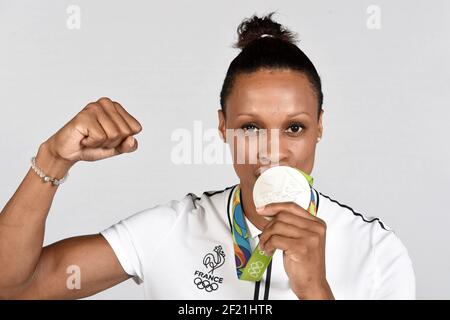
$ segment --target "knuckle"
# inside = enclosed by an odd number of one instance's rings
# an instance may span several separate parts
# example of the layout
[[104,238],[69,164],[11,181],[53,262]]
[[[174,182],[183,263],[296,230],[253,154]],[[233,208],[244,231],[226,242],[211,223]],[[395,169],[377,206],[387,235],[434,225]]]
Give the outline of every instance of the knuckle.
[[103,103],[102,105],[104,109],[109,110],[115,111],[114,105],[111,103],[105,102],[107,103]]
[[278,217],[278,221],[286,223],[288,223],[292,222],[295,217],[291,212],[287,211],[282,211],[277,214]]
[[288,215],[289,214],[285,211],[283,211],[279,212],[276,216],[277,219],[278,217],[278,221],[284,220]]
[[99,106],[96,102],[92,102],[88,104],[87,104],[85,108],[82,110],[88,110],[88,111],[97,109]]
[[325,226],[326,226],[326,222],[322,219],[316,216],[317,217],[314,217],[316,221]]
[[114,107],[116,110],[117,111],[122,110],[120,111],[125,111],[125,110],[121,105],[121,104],[115,101],[111,101],[111,103]]
[[112,102],[110,98],[106,97],[102,97],[98,99],[97,102],[99,102],[99,103],[107,105],[112,104]]
[[292,210],[294,210],[299,206],[294,202],[291,201],[287,203],[288,208]]
[[114,101],[113,100],[112,104],[117,113],[121,114],[121,115],[125,114],[126,115],[128,114],[124,108],[118,103]]
[[323,235],[326,233],[327,227],[326,222],[325,224],[324,222],[320,224],[319,231],[320,234]]

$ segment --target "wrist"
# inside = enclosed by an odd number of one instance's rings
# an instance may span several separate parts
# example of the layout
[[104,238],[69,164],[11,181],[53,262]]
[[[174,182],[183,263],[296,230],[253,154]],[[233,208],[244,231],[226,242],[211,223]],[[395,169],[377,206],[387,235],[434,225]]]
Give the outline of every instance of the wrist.
[[64,159],[60,157],[52,151],[47,141],[39,146],[35,162],[38,167],[48,176],[58,179],[63,178],[69,170],[75,163],[75,162]]
[[292,287],[292,289],[299,299],[304,300],[333,300],[335,299],[330,287],[326,279],[323,283],[315,285],[311,285],[306,289],[295,288],[295,286]]

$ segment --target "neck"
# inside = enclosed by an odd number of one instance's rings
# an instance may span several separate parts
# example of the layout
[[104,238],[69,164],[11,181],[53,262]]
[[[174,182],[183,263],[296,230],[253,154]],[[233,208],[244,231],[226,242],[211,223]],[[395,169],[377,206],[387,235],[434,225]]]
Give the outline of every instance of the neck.
[[264,217],[257,213],[254,203],[252,195],[252,190],[244,186],[240,185],[241,199],[241,204],[244,214],[261,232],[269,222]]

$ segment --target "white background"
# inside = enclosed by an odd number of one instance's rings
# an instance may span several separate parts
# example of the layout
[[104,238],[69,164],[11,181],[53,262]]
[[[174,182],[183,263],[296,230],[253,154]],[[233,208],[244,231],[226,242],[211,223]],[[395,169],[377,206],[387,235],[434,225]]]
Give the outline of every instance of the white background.
[[[319,145],[313,174],[316,186],[320,191],[368,216],[380,217],[394,230],[409,250],[417,276],[417,297],[421,299],[450,299],[450,244],[448,197],[450,182],[449,120],[450,82],[450,2],[444,0],[422,1],[116,1],[0,1],[0,164],[2,180],[0,187],[0,208],[8,201],[29,169],[29,158],[36,153],[38,146],[82,109],[89,102],[106,95],[118,101],[142,123],[143,130],[137,137],[141,146],[137,152],[93,163],[77,163],[56,195],[48,219],[45,244],[72,236],[97,232],[138,211],[192,192],[199,194],[207,190],[222,189],[238,182],[231,165],[176,165],[171,162],[171,133],[179,127],[193,131],[193,120],[201,121],[205,129],[216,128],[220,89],[229,64],[239,51],[230,46],[236,39],[236,28],[243,18],[278,10],[274,18],[299,34],[299,45],[315,64],[323,80],[324,100],[324,136]],[[143,298],[143,289],[130,280],[92,298]],[[68,5],[78,5],[81,10],[81,29],[72,31],[66,27]],[[372,3],[381,9],[381,30],[369,30],[366,25],[369,14],[365,11]]]

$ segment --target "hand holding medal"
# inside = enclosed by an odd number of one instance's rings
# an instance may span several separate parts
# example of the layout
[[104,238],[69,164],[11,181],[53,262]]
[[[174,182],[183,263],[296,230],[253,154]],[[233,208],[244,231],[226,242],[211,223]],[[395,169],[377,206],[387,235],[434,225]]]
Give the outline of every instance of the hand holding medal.
[[277,166],[264,171],[255,183],[253,196],[257,212],[270,220],[260,236],[260,242],[249,262],[254,258],[255,253],[271,257],[276,249],[283,250],[283,259],[286,272],[290,280],[291,287],[300,299],[310,298],[314,299],[325,298],[333,298],[331,291],[326,280],[325,263],[325,245],[326,225],[324,221],[316,216],[316,203],[315,194],[311,187],[313,180],[310,176],[297,169],[285,166]]

